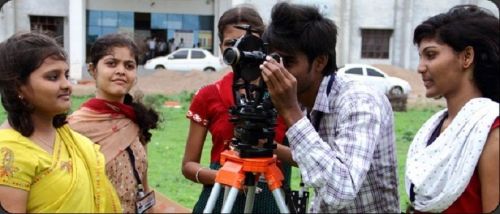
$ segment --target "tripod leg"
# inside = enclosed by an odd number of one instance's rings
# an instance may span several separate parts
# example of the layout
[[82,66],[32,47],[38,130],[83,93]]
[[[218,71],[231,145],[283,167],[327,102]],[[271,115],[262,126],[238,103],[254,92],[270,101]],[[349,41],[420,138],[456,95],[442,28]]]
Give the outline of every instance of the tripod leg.
[[230,186],[225,186],[224,189],[224,194],[223,201],[226,201],[228,194],[229,194]]
[[247,191],[245,205],[244,213],[252,213],[253,209],[254,201],[255,196],[256,186],[248,186],[247,189]]
[[278,207],[281,213],[290,213],[290,212],[285,202],[285,200],[281,188],[276,188],[276,189],[272,191],[274,197]]
[[219,183],[215,183],[211,191],[210,195],[208,199],[205,207],[203,211],[203,213],[212,213],[213,209],[214,208],[220,192],[221,188],[221,184]]
[[233,206],[238,194],[239,190],[238,188],[232,187],[228,195],[227,200],[224,201],[223,206],[221,212],[222,213],[231,213],[232,209]]

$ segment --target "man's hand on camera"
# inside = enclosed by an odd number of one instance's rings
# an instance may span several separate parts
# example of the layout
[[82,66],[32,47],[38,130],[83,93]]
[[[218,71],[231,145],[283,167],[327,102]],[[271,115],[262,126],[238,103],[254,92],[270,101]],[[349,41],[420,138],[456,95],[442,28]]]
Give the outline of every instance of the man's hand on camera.
[[288,127],[289,127],[295,123],[303,117],[297,97],[297,80],[284,66],[281,59],[279,63],[271,57],[267,56],[265,62],[260,65],[262,72],[262,76],[266,84],[271,97],[273,103],[278,112],[284,119]]

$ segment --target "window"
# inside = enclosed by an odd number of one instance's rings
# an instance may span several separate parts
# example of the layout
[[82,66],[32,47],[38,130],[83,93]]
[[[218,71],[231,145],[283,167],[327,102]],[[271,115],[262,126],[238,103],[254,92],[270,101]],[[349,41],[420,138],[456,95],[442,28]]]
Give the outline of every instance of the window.
[[346,74],[350,74],[363,75],[363,73],[362,68],[352,68],[350,69],[345,72]]
[[167,29],[167,14],[161,13],[151,13],[151,28],[154,29]]
[[364,58],[389,59],[389,54],[390,38],[392,34],[392,30],[368,29],[362,29],[362,44],[361,57]]
[[178,14],[167,14],[167,27],[169,30],[182,29],[182,15]]
[[62,17],[40,16],[30,16],[30,23],[31,31],[42,33],[47,35],[55,39],[62,46],[63,46],[64,40],[64,18]]
[[196,30],[197,30],[200,28],[199,23],[199,17],[195,15],[183,15],[182,18],[182,23],[183,29]]
[[200,30],[212,31],[213,30],[214,22],[214,16],[198,16],[199,18],[199,24]]
[[193,50],[191,53],[191,58],[194,59],[201,59],[205,58],[205,54],[201,51],[197,51]]
[[98,37],[111,33],[133,31],[134,25],[134,13],[132,12],[103,11],[96,10],[87,10],[87,45],[93,44]]
[[385,76],[381,73],[373,69],[369,68],[367,68],[367,72],[368,76],[380,77],[384,77]]
[[188,54],[188,50],[183,50],[178,52],[173,55],[173,59],[186,59]]
[[112,27],[117,27],[118,25],[118,13],[114,11],[102,11],[101,13],[101,17],[102,23],[101,21],[101,26]]
[[134,13],[132,12],[118,12],[118,26],[120,27],[124,27],[133,28],[134,26]]

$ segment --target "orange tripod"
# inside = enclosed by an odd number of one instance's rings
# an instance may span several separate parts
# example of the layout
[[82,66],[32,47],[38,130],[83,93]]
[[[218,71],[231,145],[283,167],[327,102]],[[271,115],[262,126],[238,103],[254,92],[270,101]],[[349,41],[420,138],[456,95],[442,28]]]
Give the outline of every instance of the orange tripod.
[[[222,166],[217,173],[215,183],[203,212],[208,214],[212,212],[218,197],[221,190],[221,185],[226,185],[226,190],[224,194],[224,200],[221,212],[224,213],[230,213],[236,199],[238,192],[244,188],[244,184],[247,174],[252,173],[249,175],[254,175],[254,180],[251,184],[246,186],[248,191],[247,192],[244,211],[246,213],[251,213],[253,209],[253,205],[255,194],[255,180],[259,178],[261,174],[263,174],[268,184],[269,189],[273,195],[281,213],[289,213],[289,210],[285,202],[284,195],[281,189],[282,181],[284,178],[280,170],[276,164],[276,154],[272,157],[256,158],[240,158],[237,152],[229,150],[227,150],[221,153],[221,162]],[[231,187],[230,191],[228,187]]]

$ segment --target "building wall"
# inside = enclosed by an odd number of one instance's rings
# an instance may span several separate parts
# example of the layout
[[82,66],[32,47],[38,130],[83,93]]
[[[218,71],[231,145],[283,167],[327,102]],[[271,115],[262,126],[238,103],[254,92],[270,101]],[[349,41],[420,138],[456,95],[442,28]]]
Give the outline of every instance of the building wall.
[[185,14],[208,15],[214,15],[214,0],[125,0],[87,0],[86,8],[90,10],[103,10],[126,11],[144,12],[153,13],[181,13]]
[[16,12],[15,7],[16,5],[13,0],[5,4],[1,9],[0,7],[0,41],[3,41],[16,32],[16,27],[15,14]]
[[[87,47],[87,51],[96,37],[112,32],[126,33],[132,37],[141,49],[146,49],[146,41],[150,36],[166,42],[170,39],[175,39],[172,49],[166,51],[172,50],[179,46],[182,39],[186,47],[200,44],[204,48],[212,50],[214,45],[215,32],[211,23],[208,28],[206,24],[202,26],[198,20],[199,16],[209,17],[214,15],[218,6],[220,1],[212,0],[126,0],[109,0],[105,1],[97,0],[86,0],[85,10],[87,11],[87,30],[86,35]],[[134,21],[137,17],[138,13],[142,13],[149,14],[151,23],[150,29],[138,28],[134,25]],[[139,57],[141,63],[150,58],[146,50]]]
[[[439,13],[447,12],[451,7],[461,4],[475,4],[490,10],[494,14],[498,17],[499,13],[498,9],[490,0],[442,0],[438,1],[432,0],[351,0],[347,1],[339,0],[288,0],[292,3],[305,4],[318,7],[326,16],[334,21],[338,27],[337,46],[337,64],[340,66],[347,63],[390,64],[408,69],[415,70],[418,64],[418,55],[417,48],[412,44],[413,31],[416,26],[426,19]],[[361,45],[362,40],[361,29],[389,29],[393,30],[390,40],[390,53],[388,59],[370,59],[361,57]],[[270,13],[273,5],[279,1],[273,0],[233,0],[233,2],[254,4],[263,18],[268,23],[270,19]]]
[[233,0],[215,0],[214,3],[214,28],[213,26],[214,32],[213,38],[214,42],[214,49],[213,51],[214,55],[219,56],[221,55],[220,44],[220,40],[218,37],[218,26],[217,26],[219,19],[225,11],[226,11],[232,7],[233,7]]
[[69,0],[69,7],[68,11],[71,11],[68,21],[70,26],[76,26],[78,27],[65,28],[65,32],[69,32],[68,40],[70,37],[71,39],[68,45],[69,47],[70,77],[73,80],[78,80],[82,79],[83,73],[86,72],[85,59],[85,48],[86,44],[85,43],[86,22],[85,15],[86,17],[85,8],[85,0]]
[[[199,17],[208,18],[213,21],[212,15],[214,14],[215,2],[210,0],[204,1],[189,1],[169,0],[157,1],[131,0],[127,1],[115,0],[104,1],[96,0],[88,0],[86,7],[89,22],[87,26],[89,34],[92,38],[86,42],[90,42],[95,41],[94,37],[113,32],[126,33],[137,39],[142,40],[150,36],[154,36],[165,41],[174,37],[177,44],[182,36],[187,46],[192,46],[198,44],[198,35],[213,31],[211,23],[208,29],[206,25],[201,26],[201,22],[197,22]],[[150,29],[134,29],[134,22],[136,13],[142,13],[149,14],[151,19],[151,25]],[[157,31],[165,31],[168,35],[150,35],[150,30]],[[212,39],[207,37],[202,43],[206,45],[207,39],[210,41],[210,45],[204,47],[208,49],[212,49]]]
[[[440,1],[426,0],[412,0],[412,5],[410,5],[412,11],[411,14],[412,16],[408,19],[410,24],[407,28],[407,33],[410,39],[406,44],[412,44],[406,49],[410,49],[409,55],[405,62],[406,63],[398,62],[394,62],[393,64],[409,69],[414,70],[417,68],[419,59],[417,47],[412,43],[413,31],[419,24],[427,19],[432,16],[442,13],[447,12],[451,7],[456,6],[462,4],[471,4],[478,5],[489,10],[497,17],[499,17],[499,12],[497,7],[491,1],[487,0],[444,0]],[[432,7],[428,6],[432,4]]]
[[[36,0],[11,0],[5,4],[0,12],[0,26],[2,26],[0,32],[0,41],[3,41],[15,33],[21,31],[30,31],[30,21],[29,17],[33,15],[36,16],[55,16],[64,18],[64,28],[67,29],[68,25],[68,0],[46,0],[42,1]],[[64,44],[68,44],[67,31],[64,36],[65,38]]]
[[[374,64],[378,63],[383,64],[390,64],[390,57],[394,54],[390,52],[389,59],[365,59],[361,57],[361,48],[362,44],[361,35],[362,29],[385,29],[394,30],[394,21],[395,12],[394,10],[395,0],[373,0],[368,3],[366,0],[352,0],[350,19],[346,25],[341,26],[350,28],[350,37],[352,37],[347,47],[349,51],[348,56],[343,63],[354,62],[359,63]],[[392,43],[394,35],[394,32],[391,37],[390,47],[392,47]]]
[[[77,42],[73,40],[70,40],[69,17],[69,0],[46,0],[42,1],[36,0],[12,0],[5,4],[0,12],[0,37],[0,41],[3,41],[17,32],[30,31],[31,29],[30,16],[44,16],[59,17],[63,18],[63,33],[64,39],[62,42],[65,50],[70,54],[70,41]],[[70,63],[73,61],[76,54],[70,55]],[[72,0],[75,1],[82,1],[80,0]]]
[[21,31],[19,30],[30,31],[30,24],[29,17],[30,15],[45,16],[51,16],[66,17],[67,19],[68,13],[68,0],[46,0],[42,1],[36,0],[13,0],[17,2],[16,3],[17,9],[16,8],[17,14],[16,12],[17,29],[15,30]]
[[[413,29],[424,20],[431,16],[444,12],[453,6],[460,4],[475,4],[488,9],[498,17],[499,13],[498,9],[490,0],[348,0],[290,0],[288,2],[312,5],[320,8],[321,12],[334,21],[338,25],[337,49],[337,61],[339,66],[348,63],[363,63],[372,64],[377,63],[390,64],[413,70],[416,70],[418,63],[418,53],[416,48],[412,43]],[[30,30],[29,15],[44,16],[58,16],[64,18],[64,47],[70,54],[70,63],[75,64],[72,69],[79,66],[83,67],[85,54],[86,10],[106,11],[104,10],[132,12],[185,14],[200,15],[214,15],[213,29],[214,53],[219,56],[217,30],[217,23],[219,18],[227,9],[240,4],[251,4],[259,11],[265,23],[269,23],[272,6],[281,0],[105,0],[71,0],[71,6],[68,0],[12,0],[5,4],[0,12],[0,41],[5,40],[16,32]],[[377,29],[393,29],[390,41],[390,51],[388,59],[367,59],[361,57],[361,32],[362,28]],[[76,74],[71,76],[77,79],[82,76]]]

